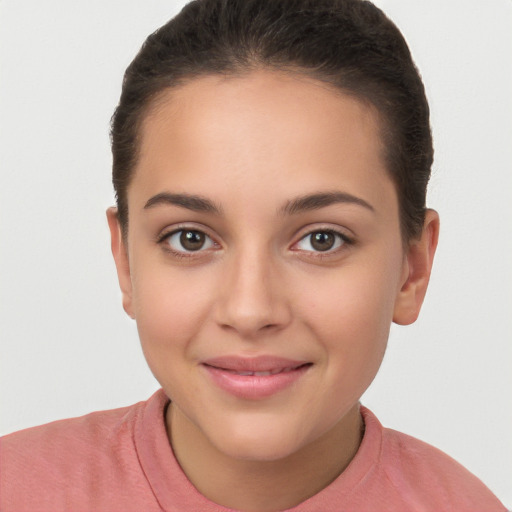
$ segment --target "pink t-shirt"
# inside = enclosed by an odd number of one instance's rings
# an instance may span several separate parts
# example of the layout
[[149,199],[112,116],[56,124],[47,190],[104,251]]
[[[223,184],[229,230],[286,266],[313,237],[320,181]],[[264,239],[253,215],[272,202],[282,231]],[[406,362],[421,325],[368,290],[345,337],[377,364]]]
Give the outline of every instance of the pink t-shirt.
[[[10,434],[0,440],[0,511],[5,512],[52,512],[73,511],[118,512],[186,511],[225,512],[229,510],[208,500],[195,489],[182,471],[175,458],[165,430],[164,415],[169,400],[161,389],[147,401],[125,408],[94,413],[78,418],[64,420]],[[290,510],[296,512],[367,511],[430,511],[483,512],[506,511],[498,499],[474,476],[447,455],[420,441],[382,426],[370,411],[361,406],[366,428],[362,444],[348,468],[332,483],[314,496]]]

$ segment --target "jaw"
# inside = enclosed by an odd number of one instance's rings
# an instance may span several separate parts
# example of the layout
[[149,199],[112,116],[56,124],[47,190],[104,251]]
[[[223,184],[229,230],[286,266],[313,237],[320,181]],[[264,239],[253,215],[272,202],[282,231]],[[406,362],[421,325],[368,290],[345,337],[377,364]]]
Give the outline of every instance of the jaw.
[[293,430],[281,420],[273,422],[270,414],[247,414],[233,425],[229,416],[231,428],[215,435],[208,431],[208,437],[192,422],[184,416],[179,408],[172,404],[168,410],[167,417],[168,431],[175,454],[186,475],[198,490],[209,499],[224,506],[241,510],[266,510],[287,509],[300,503],[318,492],[337,477],[348,465],[356,453],[362,439],[362,422],[358,404],[346,413],[342,421],[309,443],[299,429]]

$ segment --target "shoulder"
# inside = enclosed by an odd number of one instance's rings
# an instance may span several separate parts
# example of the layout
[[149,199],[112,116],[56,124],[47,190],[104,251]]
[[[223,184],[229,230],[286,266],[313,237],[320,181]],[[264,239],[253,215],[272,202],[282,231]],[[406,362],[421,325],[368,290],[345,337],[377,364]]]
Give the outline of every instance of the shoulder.
[[[424,503],[429,505],[428,510],[477,511],[505,511],[504,507],[486,486],[479,479],[451,457],[437,448],[411,436],[381,426],[382,432],[382,438],[380,458],[380,464],[383,474],[391,486],[410,503]],[[368,417],[367,421],[378,421],[373,414],[366,410]]]
[[136,442],[136,433],[148,409],[164,408],[165,397],[162,392],[158,392],[147,401],[113,410],[95,412],[81,417],[62,420],[16,432],[0,438],[1,488],[1,504],[10,510],[22,509],[39,510],[42,503],[46,504],[44,510],[58,509],[64,503],[76,503],[98,509],[91,501],[91,497],[108,496],[128,483],[138,487],[147,487],[140,474]]
[[60,457],[63,461],[71,459],[70,455],[85,455],[94,452],[102,452],[105,445],[109,445],[113,438],[117,438],[124,433],[128,433],[143,403],[139,403],[132,406],[111,410],[94,412],[81,417],[67,419],[56,421],[43,425],[22,430],[2,437],[0,441],[3,461],[7,463],[11,457],[19,462],[26,458],[30,458],[32,465],[40,459],[47,462],[51,461],[56,462]]

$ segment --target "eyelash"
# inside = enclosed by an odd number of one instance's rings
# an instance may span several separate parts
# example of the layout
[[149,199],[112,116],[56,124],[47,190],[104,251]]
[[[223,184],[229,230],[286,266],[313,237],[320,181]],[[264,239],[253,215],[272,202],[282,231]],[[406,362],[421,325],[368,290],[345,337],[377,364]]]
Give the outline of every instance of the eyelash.
[[[165,243],[171,236],[184,232],[194,232],[202,234],[209,239],[214,246],[220,246],[217,242],[202,229],[184,226],[165,233],[157,238],[157,243],[163,246],[164,250],[170,253],[176,258],[180,259],[187,258],[193,258],[198,256],[206,250],[201,248],[196,251],[189,251],[185,250],[181,251],[173,249],[169,243]],[[294,246],[305,240],[313,235],[317,233],[330,234],[336,237],[341,243],[335,250],[329,249],[325,251],[304,251],[316,258],[327,258],[339,252],[342,248],[354,245],[355,241],[350,237],[343,233],[330,228],[318,228],[304,234],[298,241],[293,244]]]
[[339,242],[339,245],[333,249],[329,249],[325,251],[305,251],[312,257],[322,259],[333,257],[341,251],[355,244],[355,240],[348,236],[346,234],[331,228],[322,228],[320,227],[304,234],[294,245],[295,246],[309,237],[311,237],[315,234],[319,233],[332,235],[338,239],[335,243]]
[[169,243],[166,243],[167,240],[174,235],[185,232],[193,232],[202,234],[208,239],[212,242],[212,245],[219,246],[219,244],[214,241],[212,237],[207,234],[203,229],[192,227],[188,227],[184,226],[164,233],[157,238],[157,244],[162,245],[165,251],[169,252],[174,257],[178,259],[191,258],[197,257],[201,253],[206,252],[202,248],[196,251],[189,251],[185,250],[181,251],[173,249]]

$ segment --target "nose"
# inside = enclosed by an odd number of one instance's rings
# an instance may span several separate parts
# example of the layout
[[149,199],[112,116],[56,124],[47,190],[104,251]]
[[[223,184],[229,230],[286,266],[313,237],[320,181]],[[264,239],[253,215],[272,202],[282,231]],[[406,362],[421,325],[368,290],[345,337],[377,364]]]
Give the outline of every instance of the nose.
[[288,325],[291,319],[291,312],[282,273],[273,260],[268,254],[249,250],[226,260],[226,269],[222,279],[220,299],[217,303],[217,322],[224,329],[236,331],[239,336],[248,339],[253,339],[264,332],[277,331],[282,329]]

